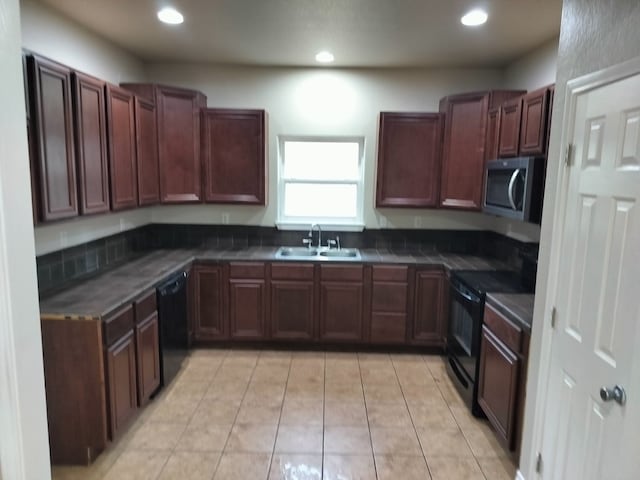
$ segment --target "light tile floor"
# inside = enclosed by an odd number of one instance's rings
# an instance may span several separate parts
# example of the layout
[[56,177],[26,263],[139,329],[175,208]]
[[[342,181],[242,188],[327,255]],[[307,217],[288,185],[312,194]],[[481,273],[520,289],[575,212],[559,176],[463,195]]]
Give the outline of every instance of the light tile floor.
[[91,467],[57,467],[53,469],[55,480],[171,480],[430,480],[512,480],[516,469],[486,423],[473,418],[455,391],[446,374],[442,357],[421,355],[225,350],[193,350],[178,378],[144,410],[125,435],[98,458]]

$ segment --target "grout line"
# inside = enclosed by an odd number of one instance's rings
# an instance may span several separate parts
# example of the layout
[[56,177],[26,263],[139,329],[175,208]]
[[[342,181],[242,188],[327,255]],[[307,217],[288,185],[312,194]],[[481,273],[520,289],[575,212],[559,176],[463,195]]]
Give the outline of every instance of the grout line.
[[282,414],[284,407],[284,403],[286,398],[286,394],[293,361],[293,356],[291,356],[288,369],[287,378],[285,382],[284,391],[280,408],[280,413],[278,419],[274,441],[272,449],[271,457],[269,461],[266,478],[267,479],[269,478],[275,454],[275,450],[277,442]]
[[366,394],[365,393],[365,389],[362,376],[362,372],[360,362],[360,358],[358,354],[357,355],[359,375],[360,379],[360,384],[363,394],[363,398],[365,406],[365,412],[367,423],[367,427],[369,432],[369,436],[371,448],[371,451],[376,479],[378,478],[377,466],[375,456],[371,431],[371,427],[368,414]]
[[[402,385],[398,376],[395,363],[392,358],[391,364],[393,368],[396,375],[396,380],[398,381],[405,405],[413,428],[414,434],[417,440],[420,447],[421,453],[428,471],[431,478],[433,478],[432,472],[423,449],[422,444],[415,425],[413,417],[412,417],[408,402],[405,395]],[[429,375],[433,378],[429,369],[425,361],[425,366]]]

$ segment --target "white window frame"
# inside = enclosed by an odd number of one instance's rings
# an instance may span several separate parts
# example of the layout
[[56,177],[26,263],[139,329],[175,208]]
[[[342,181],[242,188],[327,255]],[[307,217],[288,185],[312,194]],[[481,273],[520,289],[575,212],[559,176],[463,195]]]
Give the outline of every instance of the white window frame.
[[[300,136],[280,135],[278,139],[278,156],[277,219],[276,224],[279,229],[286,230],[294,230],[307,229],[311,224],[316,223],[329,230],[342,231],[362,231],[364,227],[364,170],[365,136]],[[359,177],[358,181],[348,180],[323,180],[299,178],[284,178],[284,147],[286,142],[326,142],[330,143],[341,142],[358,143],[358,165]],[[285,185],[291,183],[337,184],[356,185],[357,193],[356,217],[349,218],[339,217],[284,217],[284,203]]]

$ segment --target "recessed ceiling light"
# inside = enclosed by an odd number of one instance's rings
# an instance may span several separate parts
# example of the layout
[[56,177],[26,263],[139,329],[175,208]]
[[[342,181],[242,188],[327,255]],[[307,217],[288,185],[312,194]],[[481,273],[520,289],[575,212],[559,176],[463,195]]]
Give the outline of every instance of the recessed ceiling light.
[[483,24],[487,22],[488,17],[487,13],[483,10],[479,9],[474,9],[465,14],[461,19],[461,23],[466,26],[478,26]]
[[170,7],[165,7],[158,11],[157,16],[160,21],[164,23],[174,25],[183,23],[184,19],[183,15],[175,9]]
[[320,63],[330,63],[334,61],[334,55],[331,53],[327,51],[322,51],[318,53],[317,53],[315,57],[315,60]]

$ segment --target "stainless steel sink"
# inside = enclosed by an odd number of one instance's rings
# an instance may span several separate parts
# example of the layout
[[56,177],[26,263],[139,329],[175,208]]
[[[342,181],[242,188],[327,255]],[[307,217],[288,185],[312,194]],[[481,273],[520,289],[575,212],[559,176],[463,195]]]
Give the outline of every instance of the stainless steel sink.
[[355,249],[334,249],[336,250],[331,250],[319,251],[319,255],[326,257],[339,258],[360,258],[359,252]]
[[276,257],[312,257],[317,255],[318,253],[317,249],[305,247],[280,247],[276,253]]
[[360,252],[356,249],[330,249],[327,247],[318,248],[298,247],[280,247],[277,251],[275,257],[279,259],[318,260],[361,260]]

